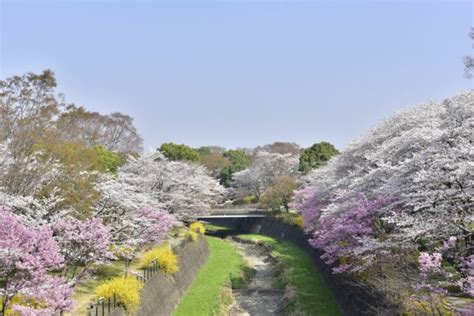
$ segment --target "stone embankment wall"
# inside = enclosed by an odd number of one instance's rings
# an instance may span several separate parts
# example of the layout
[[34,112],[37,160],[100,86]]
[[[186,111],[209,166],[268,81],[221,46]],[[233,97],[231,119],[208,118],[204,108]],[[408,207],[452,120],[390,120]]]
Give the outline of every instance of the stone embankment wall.
[[[323,253],[312,247],[308,244],[309,235],[305,234],[302,230],[297,227],[269,218],[263,218],[253,217],[241,218],[224,217],[218,218],[206,219],[206,221],[219,225],[231,228],[231,231],[216,232],[222,237],[225,235],[243,233],[256,233],[270,236],[280,241],[288,241],[297,245],[306,251],[311,257],[315,267],[322,277],[326,284],[333,294],[340,308],[344,315],[356,316],[361,315],[373,315],[379,313],[374,311],[373,307],[384,305],[380,296],[375,294],[360,286],[352,279],[344,275],[333,275],[331,266],[324,263],[320,257]],[[384,306],[383,310],[392,310],[393,306],[391,307]]]

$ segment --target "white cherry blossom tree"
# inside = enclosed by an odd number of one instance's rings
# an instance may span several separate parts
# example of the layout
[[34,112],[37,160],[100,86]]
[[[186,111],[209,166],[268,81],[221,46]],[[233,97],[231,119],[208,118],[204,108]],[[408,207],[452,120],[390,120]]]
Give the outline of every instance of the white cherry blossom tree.
[[247,193],[252,194],[258,197],[271,185],[276,178],[286,176],[296,176],[298,173],[298,168],[299,160],[298,155],[273,153],[261,151],[256,153],[254,161],[250,167],[233,175],[234,182],[233,186]]

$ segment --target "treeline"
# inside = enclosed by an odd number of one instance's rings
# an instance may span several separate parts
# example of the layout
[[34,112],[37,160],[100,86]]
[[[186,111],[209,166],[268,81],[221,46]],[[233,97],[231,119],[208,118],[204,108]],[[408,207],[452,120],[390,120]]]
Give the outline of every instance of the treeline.
[[259,203],[261,207],[278,210],[282,207],[288,211],[293,192],[298,186],[298,179],[305,174],[314,169],[323,166],[335,155],[340,153],[333,145],[327,142],[316,143],[308,148],[302,148],[295,143],[281,142],[276,142],[254,148],[227,149],[219,146],[205,146],[197,148],[193,148],[184,144],[164,143],[158,150],[171,161],[187,161],[205,166],[212,176],[219,180],[220,184],[230,189],[230,196],[234,204],[244,204]]
[[302,148],[295,143],[281,142],[277,142],[253,148],[240,148],[227,150],[226,148],[218,146],[204,146],[197,148],[190,147],[184,144],[166,143],[162,144],[159,149],[169,160],[180,160],[184,161],[197,162],[205,166],[214,176],[218,177],[223,185],[229,186],[232,179],[231,174],[242,170],[249,166],[258,152],[265,152],[279,154],[290,154],[299,157],[298,172],[306,173],[325,164],[331,157],[340,152],[330,143],[326,142],[315,143],[310,148]]

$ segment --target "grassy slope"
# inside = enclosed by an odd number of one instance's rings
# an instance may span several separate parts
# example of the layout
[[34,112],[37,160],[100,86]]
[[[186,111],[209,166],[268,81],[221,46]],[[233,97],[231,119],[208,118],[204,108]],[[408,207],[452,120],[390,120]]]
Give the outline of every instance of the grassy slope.
[[210,247],[210,254],[208,259],[202,267],[193,282],[188,292],[176,310],[173,315],[178,316],[191,316],[214,315],[218,314],[223,302],[222,294],[225,287],[230,285],[231,279],[240,277],[245,263],[243,258],[230,243],[218,238],[210,237],[206,237]]
[[308,315],[341,315],[334,298],[318,273],[314,267],[310,257],[301,249],[290,243],[281,243],[271,237],[259,235],[248,234],[238,236],[244,239],[248,239],[258,241],[272,246],[274,256],[280,261],[285,271],[285,281],[295,289],[296,293],[296,298],[294,306],[289,306],[289,311],[295,309]]

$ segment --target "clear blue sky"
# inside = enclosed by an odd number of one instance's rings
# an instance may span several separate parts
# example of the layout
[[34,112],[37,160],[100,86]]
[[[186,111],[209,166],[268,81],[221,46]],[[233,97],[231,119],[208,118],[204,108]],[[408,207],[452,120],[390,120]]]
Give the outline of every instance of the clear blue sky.
[[296,142],[304,146],[326,139],[341,148],[352,139],[401,107],[429,100],[439,100],[471,88],[472,83],[463,77],[462,57],[472,51],[471,43],[467,36],[473,23],[472,1],[457,2],[409,1],[376,2],[346,1],[331,2],[209,1],[140,1],[81,1],[29,2],[1,0],[1,77],[49,68],[55,71],[59,84],[58,91],[65,93],[67,100],[102,113],[121,111],[133,116],[148,148],[170,141],[192,145],[253,146],[278,140]]

